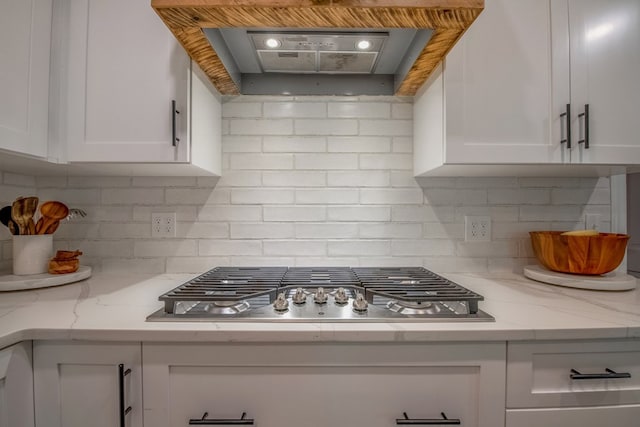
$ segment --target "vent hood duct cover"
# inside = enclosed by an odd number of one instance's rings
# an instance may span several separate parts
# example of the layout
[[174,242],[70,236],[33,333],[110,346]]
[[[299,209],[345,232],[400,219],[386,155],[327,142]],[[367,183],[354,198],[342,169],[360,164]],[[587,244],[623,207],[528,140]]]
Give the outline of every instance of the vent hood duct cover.
[[[151,0],[151,5],[193,59],[207,75],[222,95],[246,94],[251,87],[262,86],[256,93],[286,94],[287,92],[306,93],[311,86],[324,86],[331,94],[367,94],[368,87],[384,88],[371,93],[392,93],[405,96],[413,96],[456,42],[484,8],[484,0],[197,0]],[[221,32],[241,29],[256,32],[307,31],[344,32],[365,30],[371,32],[391,32],[404,29],[416,31],[416,37],[410,45],[419,45],[418,38],[423,44],[415,51],[409,49],[392,74],[381,74],[380,55],[363,54],[340,50],[310,54],[308,50],[300,48],[274,55],[275,49],[251,49],[252,56],[263,59],[263,66],[252,72],[241,71]],[[366,67],[371,71],[360,75]],[[268,68],[279,72],[267,72]],[[295,71],[296,79],[290,78]],[[314,66],[311,71],[312,55]],[[341,80],[335,80],[337,74]]]

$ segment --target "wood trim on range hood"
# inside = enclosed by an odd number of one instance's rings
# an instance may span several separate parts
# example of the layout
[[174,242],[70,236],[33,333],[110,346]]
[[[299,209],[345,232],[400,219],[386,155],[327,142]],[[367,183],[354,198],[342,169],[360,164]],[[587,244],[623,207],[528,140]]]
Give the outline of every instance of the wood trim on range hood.
[[434,30],[432,36],[397,89],[396,95],[413,96],[465,31],[484,8],[484,0],[240,0],[152,0],[151,5],[193,59],[207,75],[221,95],[239,95],[240,91],[201,29],[208,28],[249,27],[256,28],[276,27],[329,29],[334,28],[410,28]]

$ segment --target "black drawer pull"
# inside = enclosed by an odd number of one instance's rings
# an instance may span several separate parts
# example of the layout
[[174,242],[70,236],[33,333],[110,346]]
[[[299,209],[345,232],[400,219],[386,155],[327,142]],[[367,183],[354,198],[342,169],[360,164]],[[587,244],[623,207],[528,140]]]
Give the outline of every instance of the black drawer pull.
[[461,423],[460,419],[448,419],[444,412],[441,412],[442,419],[410,419],[405,411],[403,414],[404,418],[396,419],[396,425],[460,425]]
[[604,373],[583,374],[572,368],[570,378],[573,380],[602,379],[618,379],[631,378],[631,374],[626,372],[620,373],[614,371],[608,368],[606,368]]
[[123,364],[118,364],[119,378],[119,413],[120,427],[126,427],[126,416],[132,411],[132,407],[126,405],[125,400],[125,377],[131,374],[131,369],[125,369]]
[[585,104],[585,108],[583,113],[579,114],[578,117],[583,119],[584,121],[584,135],[583,139],[579,140],[577,144],[581,144],[584,143],[584,147],[585,149],[589,149],[589,104]]
[[247,419],[245,411],[242,413],[241,418],[237,419],[207,419],[208,413],[206,411],[200,419],[189,419],[189,425],[254,425],[254,419]]
[[564,138],[563,139],[561,135],[561,139],[560,144],[567,143],[567,149],[571,149],[572,148],[571,141],[571,137],[570,108],[570,104],[566,104],[566,109],[564,113],[560,114],[561,118],[565,117],[565,129],[566,137]]

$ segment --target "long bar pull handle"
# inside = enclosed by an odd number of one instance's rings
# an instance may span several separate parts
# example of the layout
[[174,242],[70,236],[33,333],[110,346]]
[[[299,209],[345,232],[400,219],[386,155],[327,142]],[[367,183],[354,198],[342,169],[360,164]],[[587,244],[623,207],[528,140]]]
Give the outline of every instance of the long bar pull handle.
[[405,411],[403,414],[404,418],[396,419],[396,425],[461,425],[461,419],[449,419],[444,412],[441,412],[442,419],[410,419]]
[[606,367],[605,373],[601,373],[583,374],[572,368],[570,378],[573,380],[604,379],[620,379],[631,378],[631,374],[627,372],[623,372],[619,373],[612,370]]
[[579,114],[578,117],[583,118],[584,122],[584,138],[578,141],[579,144],[584,143],[584,147],[585,149],[589,149],[589,104],[585,104],[585,108],[583,113]]
[[125,399],[125,377],[131,373],[131,369],[125,369],[123,364],[118,364],[119,372],[119,411],[120,427],[126,427],[126,416],[132,410],[132,406],[126,406]]
[[572,148],[571,143],[571,135],[570,112],[570,104],[566,104],[566,109],[564,113],[560,114],[561,119],[563,116],[565,119],[566,138],[565,139],[561,139],[560,143],[566,143],[567,145],[567,149],[571,149]]
[[254,419],[250,419],[246,418],[246,414],[244,411],[239,419],[207,419],[208,413],[206,411],[200,419],[189,419],[189,425],[254,425]]
[[172,144],[174,147],[177,146],[180,141],[180,140],[177,136],[177,115],[181,113],[176,109],[176,102],[177,101],[173,100],[171,101],[172,107]]

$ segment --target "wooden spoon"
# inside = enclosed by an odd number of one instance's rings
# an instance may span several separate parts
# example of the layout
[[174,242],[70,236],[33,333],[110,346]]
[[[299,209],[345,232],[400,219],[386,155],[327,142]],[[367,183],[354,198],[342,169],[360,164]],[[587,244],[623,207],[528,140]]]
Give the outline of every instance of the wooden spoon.
[[[69,208],[63,203],[56,201],[48,201],[43,203],[40,208],[41,216],[36,225],[36,234],[45,234],[54,223],[58,222],[68,216],[69,212]],[[53,231],[57,228],[56,226]]]
[[36,211],[39,199],[36,197],[19,197],[12,204],[11,216],[18,228],[20,234],[35,234],[35,225],[33,222],[33,217]]

